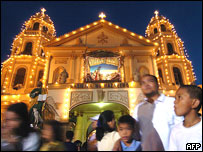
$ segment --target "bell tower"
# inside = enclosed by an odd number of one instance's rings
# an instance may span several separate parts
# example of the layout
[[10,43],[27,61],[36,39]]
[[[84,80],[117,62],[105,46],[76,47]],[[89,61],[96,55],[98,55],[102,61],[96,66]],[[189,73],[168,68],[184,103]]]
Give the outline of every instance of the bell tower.
[[[145,36],[152,41],[155,42],[159,43],[159,47],[157,52],[156,53],[156,60],[158,71],[158,75],[159,75],[158,79],[160,86],[164,91],[175,90],[182,84],[192,84],[195,80],[195,75],[194,75],[192,63],[186,58],[187,54],[183,44],[183,42],[178,36],[173,25],[168,21],[170,20],[165,18],[167,17],[161,16],[160,16],[158,11],[153,12],[155,15],[151,18],[150,22],[147,27],[146,31]],[[173,93],[173,91],[170,92]]]
[[45,12],[46,10],[42,7],[41,11],[30,17],[30,19],[26,21],[22,27],[21,31],[16,37],[13,42],[11,52],[10,58],[4,62],[3,61],[1,84],[1,94],[25,94],[30,92],[36,86],[38,81],[42,81],[44,73],[46,69],[45,64],[46,66],[46,61],[47,53],[43,49],[43,44],[51,40],[56,37],[55,27],[52,21],[49,16]]

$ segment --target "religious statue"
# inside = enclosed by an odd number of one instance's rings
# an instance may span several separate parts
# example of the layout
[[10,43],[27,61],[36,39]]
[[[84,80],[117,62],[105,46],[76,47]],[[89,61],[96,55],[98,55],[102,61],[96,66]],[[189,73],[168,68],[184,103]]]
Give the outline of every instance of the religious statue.
[[139,81],[140,75],[137,69],[136,69],[133,76],[134,81],[137,82]]
[[66,80],[69,76],[65,69],[60,73],[58,80],[58,83],[61,84],[67,83],[66,82]]
[[[43,100],[41,99],[37,99],[39,98],[39,94],[40,95],[46,94],[46,89],[44,88],[42,88],[42,83],[40,80],[37,84],[37,88],[33,89],[30,94],[31,99],[30,106],[31,107],[29,113],[30,118],[31,122],[31,124],[32,124],[36,123],[34,112],[34,107],[38,112],[38,113],[42,118],[42,112],[44,109],[45,102],[44,98]],[[39,123],[34,125],[36,126],[41,122],[39,121],[37,122]],[[36,114],[36,111],[35,112]]]
[[35,118],[34,123],[34,125],[32,126],[37,127],[39,122],[42,123],[43,121],[37,109],[38,108],[33,108],[34,118]]

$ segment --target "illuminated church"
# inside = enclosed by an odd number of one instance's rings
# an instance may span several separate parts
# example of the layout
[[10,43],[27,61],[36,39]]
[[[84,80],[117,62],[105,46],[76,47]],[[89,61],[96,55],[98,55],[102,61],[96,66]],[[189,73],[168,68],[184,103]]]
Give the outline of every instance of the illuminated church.
[[29,106],[30,99],[29,94],[37,85],[38,80],[43,82],[43,87],[47,89],[49,102],[51,102],[55,111],[50,111],[48,117],[65,122],[72,121],[72,127],[75,131],[75,138],[84,141],[91,122],[89,118],[107,109],[113,110],[117,119],[122,115],[127,113],[132,114],[135,105],[143,99],[143,95],[138,81],[141,76],[148,73],[157,76],[159,83],[161,92],[169,96],[174,96],[176,91],[180,84],[191,84],[196,80],[191,62],[187,59],[183,42],[178,36],[174,27],[167,18],[159,15],[157,10],[151,19],[147,27],[145,36],[140,35],[105,20],[105,14],[101,13],[99,20],[74,30],[59,37],[56,37],[55,28],[53,23],[49,16],[45,13],[46,9],[41,10],[24,23],[22,31],[16,37],[13,42],[10,58],[3,62],[1,70],[1,112],[3,113],[10,104],[23,101]]

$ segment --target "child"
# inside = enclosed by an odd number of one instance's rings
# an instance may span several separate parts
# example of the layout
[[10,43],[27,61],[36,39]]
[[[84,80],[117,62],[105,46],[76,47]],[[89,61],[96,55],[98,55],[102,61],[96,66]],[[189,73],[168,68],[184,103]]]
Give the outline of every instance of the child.
[[[120,138],[114,146],[113,152],[114,151],[141,151],[141,142],[136,140],[135,140],[134,136],[135,132],[135,129],[137,125],[136,121],[129,115],[123,115],[125,116],[121,116],[118,121],[118,132],[121,138]],[[136,132],[139,132],[139,130],[136,130]]]
[[[182,86],[177,90],[175,98],[176,98],[175,103],[175,107],[174,105],[176,115],[180,116],[184,116],[184,121],[178,124],[172,129],[170,137],[169,150],[174,151],[185,151],[186,149],[186,144],[189,143],[199,143],[202,145],[202,118],[198,116],[198,111],[200,110],[202,103],[202,90],[201,88],[194,85],[185,85],[183,86]],[[202,150],[202,146],[201,147],[197,150]]]

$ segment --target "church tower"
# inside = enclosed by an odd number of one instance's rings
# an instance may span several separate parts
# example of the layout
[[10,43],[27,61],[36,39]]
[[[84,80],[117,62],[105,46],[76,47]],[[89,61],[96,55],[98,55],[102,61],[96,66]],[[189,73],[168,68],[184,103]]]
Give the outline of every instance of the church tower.
[[24,23],[22,30],[16,37],[13,42],[11,52],[10,58],[4,62],[3,61],[3,66],[1,70],[2,75],[1,80],[1,94],[5,95],[28,94],[36,86],[38,81],[43,79],[43,76],[45,72],[46,68],[45,69],[47,53],[43,49],[43,44],[51,40],[56,37],[55,28],[53,23],[49,16],[45,14],[46,9],[42,8],[41,11],[37,13]]
[[156,53],[156,60],[158,71],[158,80],[160,85],[160,89],[163,89],[163,92],[167,92],[171,95],[174,95],[176,89],[182,84],[192,84],[195,80],[195,76],[193,71],[192,64],[187,58],[187,54],[183,44],[183,42],[178,36],[173,25],[163,16],[159,16],[159,11],[154,11],[155,16],[151,18],[150,22],[147,27],[146,31],[145,36],[152,41],[155,42],[159,43],[159,47],[157,52]]

